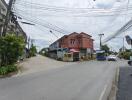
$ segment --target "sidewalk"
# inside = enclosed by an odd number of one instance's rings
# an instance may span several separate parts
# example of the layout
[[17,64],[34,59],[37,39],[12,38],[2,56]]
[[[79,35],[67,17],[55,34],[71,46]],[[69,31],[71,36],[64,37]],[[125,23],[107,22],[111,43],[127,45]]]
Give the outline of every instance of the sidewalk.
[[132,100],[132,76],[129,75],[132,74],[132,67],[124,66],[125,67],[121,67],[120,70],[119,80],[118,89],[117,96],[117,100]]
[[30,58],[25,61],[21,62],[19,65],[20,69],[20,73],[19,71],[18,75],[23,75],[37,72],[41,71],[50,70],[51,69],[63,67],[67,65],[75,64],[75,62],[67,62],[57,61],[53,59],[50,59],[50,58],[39,55],[38,55],[35,57]]

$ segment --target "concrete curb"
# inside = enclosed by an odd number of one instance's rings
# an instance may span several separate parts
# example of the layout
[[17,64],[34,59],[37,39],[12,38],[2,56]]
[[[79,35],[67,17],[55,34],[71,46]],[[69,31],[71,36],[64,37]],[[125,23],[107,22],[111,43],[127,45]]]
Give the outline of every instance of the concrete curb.
[[119,67],[117,67],[115,76],[113,80],[111,90],[107,100],[116,100],[117,93],[118,89],[118,85],[119,75]]

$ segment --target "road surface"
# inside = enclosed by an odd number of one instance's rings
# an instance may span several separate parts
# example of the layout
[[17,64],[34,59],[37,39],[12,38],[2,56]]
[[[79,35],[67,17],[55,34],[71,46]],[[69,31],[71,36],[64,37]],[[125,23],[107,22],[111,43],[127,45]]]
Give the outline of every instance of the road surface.
[[0,100],[105,100],[106,96],[107,96],[110,89],[110,86],[116,70],[116,67],[120,65],[122,63],[120,62],[105,62],[92,61],[88,62],[83,62],[71,65],[66,66],[61,68],[44,71],[39,72],[21,76],[3,79],[0,79]]
[[17,77],[19,75],[22,75],[34,73],[42,71],[54,69],[63,67],[63,66],[75,64],[77,62],[65,62],[59,61],[52,59],[49,58],[44,56],[38,55],[37,56],[29,58],[30,59],[25,59],[27,60],[20,63],[19,63],[18,67],[19,65],[21,70],[20,70],[18,75],[17,73]]
[[119,81],[118,85],[117,100],[132,100],[132,66],[128,66],[128,64],[125,66],[121,66],[120,69]]

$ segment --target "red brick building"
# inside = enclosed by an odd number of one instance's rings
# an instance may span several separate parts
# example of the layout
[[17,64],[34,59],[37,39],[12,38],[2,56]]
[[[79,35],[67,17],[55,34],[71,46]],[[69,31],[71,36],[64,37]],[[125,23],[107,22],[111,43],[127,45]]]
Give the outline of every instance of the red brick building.
[[70,35],[65,35],[59,39],[49,46],[49,50],[51,51],[60,49],[61,48],[66,48],[70,51],[71,49],[79,52],[80,54],[80,56],[86,56],[92,54],[93,50],[93,41],[95,41],[91,38],[93,37],[83,32],[79,33],[73,32],[75,33],[68,34]]
[[61,38],[57,41],[59,41],[59,48],[69,48],[73,49],[88,48],[93,49],[93,39],[91,39],[91,36],[87,34],[82,32],[82,33],[79,34],[75,32],[73,33],[69,34],[71,35],[66,35]]

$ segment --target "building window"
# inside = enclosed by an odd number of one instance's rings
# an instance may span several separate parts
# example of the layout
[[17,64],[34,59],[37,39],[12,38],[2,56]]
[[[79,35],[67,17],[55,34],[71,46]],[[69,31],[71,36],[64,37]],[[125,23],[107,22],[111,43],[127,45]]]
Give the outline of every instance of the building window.
[[75,39],[73,39],[73,45],[75,43]]
[[74,44],[75,43],[75,39],[71,39],[71,44]]
[[70,42],[71,42],[72,45],[72,38]]

